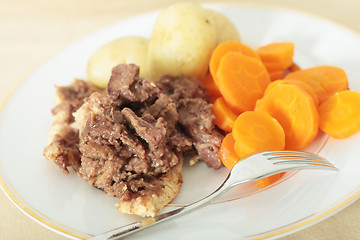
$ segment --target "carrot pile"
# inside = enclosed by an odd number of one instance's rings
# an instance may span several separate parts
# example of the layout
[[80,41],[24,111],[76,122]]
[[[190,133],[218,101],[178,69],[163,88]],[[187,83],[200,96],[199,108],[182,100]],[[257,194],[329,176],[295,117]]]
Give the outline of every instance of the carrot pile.
[[[337,138],[346,138],[360,131],[360,93],[348,90],[348,80],[345,72],[341,68],[333,66],[319,66],[302,70],[293,62],[294,50],[294,44],[290,42],[277,42],[262,46],[255,50],[241,42],[229,41],[218,45],[212,55],[209,65],[209,75],[202,81],[212,97],[213,109],[216,125],[227,133],[219,150],[219,154],[223,163],[228,169],[232,168],[239,159],[257,151],[274,150],[297,150],[305,148],[311,144],[320,129],[332,137]],[[259,180],[255,187],[266,187],[282,177],[282,173]]]
[[288,68],[293,64],[294,44],[290,42],[275,42],[258,48],[257,51],[263,63],[268,71],[270,75],[271,80],[275,80],[282,79],[286,74]]

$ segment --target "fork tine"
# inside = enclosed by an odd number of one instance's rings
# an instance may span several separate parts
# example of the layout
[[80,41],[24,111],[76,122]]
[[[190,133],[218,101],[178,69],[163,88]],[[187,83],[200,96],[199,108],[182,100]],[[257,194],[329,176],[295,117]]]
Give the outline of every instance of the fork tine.
[[310,161],[314,161],[322,163],[329,163],[329,161],[321,157],[317,157],[303,156],[297,156],[285,155],[283,156],[271,156],[267,157],[268,160],[287,161],[295,160]]
[[313,153],[301,151],[295,151],[285,150],[283,151],[271,151],[265,152],[262,154],[267,155],[285,155],[289,154],[294,155],[300,155],[315,156],[319,156]]
[[331,168],[333,170],[338,170],[334,165],[324,158],[320,156],[310,153],[305,152],[287,151],[280,151],[278,152],[274,151],[276,152],[267,152],[262,155],[267,156],[267,160],[272,160],[274,165],[291,164],[300,164],[304,166],[304,168],[314,168],[318,169],[322,167],[327,169]]
[[268,160],[293,160],[291,159],[297,160],[295,159],[310,160],[310,161],[312,160],[325,163],[327,163],[329,162],[325,159],[321,157],[317,157],[303,156],[298,156],[282,155],[284,156],[280,156],[268,157]]
[[309,152],[301,151],[295,151],[287,150],[284,150],[280,151],[271,151],[263,152],[264,155],[278,155],[276,154],[280,155],[289,154],[304,155],[307,155],[314,156],[315,154]]
[[321,170],[325,170],[338,171],[339,169],[337,167],[333,166],[322,165],[314,164],[306,164],[305,166],[303,163],[301,167],[294,167],[294,169],[303,169],[301,170],[306,169]]
[[285,151],[281,152],[267,152],[262,155],[269,156],[268,159],[271,160],[280,160],[295,159],[314,160],[315,160],[328,163],[328,160],[318,155],[312,154],[313,153],[301,152],[287,151]]
[[285,164],[303,164],[316,165],[321,166],[334,167],[334,165],[328,162],[313,161],[309,160],[284,160],[282,161],[278,161],[273,163],[274,165]]
[[262,154],[266,156],[270,155],[279,157],[284,156],[290,156],[288,155],[297,156],[305,156],[313,158],[316,158],[327,161],[326,159],[318,155],[311,153],[306,152],[292,151],[276,151],[272,152],[266,152]]

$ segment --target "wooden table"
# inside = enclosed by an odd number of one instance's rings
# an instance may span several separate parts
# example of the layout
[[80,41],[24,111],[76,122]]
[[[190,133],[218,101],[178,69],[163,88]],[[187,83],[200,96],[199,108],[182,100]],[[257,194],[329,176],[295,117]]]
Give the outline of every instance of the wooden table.
[[[49,57],[72,42],[94,31],[130,16],[161,8],[179,1],[173,0],[166,1],[156,0],[66,0],[57,1],[49,0],[0,0],[0,101],[4,100],[10,90],[21,80]],[[356,0],[331,1],[323,0],[314,1],[310,0],[297,1],[293,0],[254,0],[252,1],[236,1],[240,3],[279,6],[291,9],[295,9],[324,17],[339,23],[351,29],[356,32],[360,32],[360,1]],[[360,239],[360,201],[357,201],[342,211],[322,222],[283,238],[287,240],[310,239]],[[37,239],[67,239],[41,226],[23,214],[7,198],[1,191],[0,196],[0,239]]]

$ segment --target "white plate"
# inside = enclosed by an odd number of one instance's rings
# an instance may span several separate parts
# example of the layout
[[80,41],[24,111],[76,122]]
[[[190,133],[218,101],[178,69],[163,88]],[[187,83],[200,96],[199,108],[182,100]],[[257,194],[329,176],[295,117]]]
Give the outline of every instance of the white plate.
[[[91,186],[74,174],[64,176],[51,161],[46,161],[42,154],[47,138],[52,119],[49,110],[53,107],[54,85],[67,85],[76,77],[86,79],[85,69],[88,58],[101,45],[120,36],[135,35],[149,37],[153,24],[159,12],[154,12],[125,20],[93,34],[73,44],[50,59],[25,79],[3,106],[0,118],[0,167],[1,187],[10,199],[29,216],[45,226],[66,236],[74,238],[86,238],[140,218],[118,213],[113,205],[117,201]],[[194,213],[160,225],[136,235],[136,239],[230,239],[281,236],[308,226],[329,216],[348,205],[360,195],[359,149],[360,133],[345,140],[324,139],[324,135],[311,147],[340,168],[340,172],[306,171],[290,174],[281,182],[262,191],[254,190],[252,183],[238,187],[217,202]],[[360,70],[357,65],[360,61],[360,39],[358,35],[335,24],[306,14],[280,9],[234,5],[214,4],[207,6],[226,14],[237,26],[245,43],[255,48],[274,41],[293,41],[296,47],[295,60],[302,68],[325,64],[334,65],[344,68],[348,75],[351,89],[360,91]],[[199,198],[214,190],[222,181],[227,173],[225,169],[217,171],[207,168],[203,163],[185,170],[184,185],[175,201],[165,211]]]

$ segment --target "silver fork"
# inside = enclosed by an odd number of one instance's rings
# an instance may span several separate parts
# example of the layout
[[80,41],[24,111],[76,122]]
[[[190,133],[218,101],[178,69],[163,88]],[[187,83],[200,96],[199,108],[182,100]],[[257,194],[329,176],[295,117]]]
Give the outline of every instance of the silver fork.
[[336,167],[325,159],[317,155],[311,153],[294,151],[266,151],[250,155],[235,164],[233,168],[221,186],[207,197],[185,206],[153,217],[145,218],[144,220],[132,223],[112,230],[91,238],[93,240],[112,240],[119,239],[159,223],[198,209],[208,204],[232,188],[241,184],[258,180],[262,178],[282,172],[305,169],[318,169],[339,171]]

